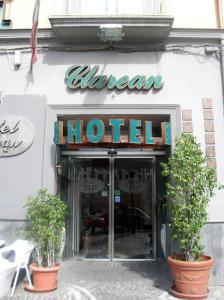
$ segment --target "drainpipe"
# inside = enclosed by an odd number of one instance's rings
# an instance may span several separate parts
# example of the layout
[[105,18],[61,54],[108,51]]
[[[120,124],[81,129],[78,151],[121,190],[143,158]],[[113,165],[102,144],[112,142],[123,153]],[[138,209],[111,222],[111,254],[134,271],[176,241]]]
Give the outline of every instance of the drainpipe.
[[220,40],[220,61],[221,77],[222,90],[223,102],[223,108],[224,106],[224,35]]
[[[223,9],[223,5],[222,1],[224,0],[216,0],[215,3],[216,14],[217,22],[217,28],[219,29],[223,29],[224,27],[224,22]],[[223,101],[223,107],[224,105],[224,51],[224,36],[222,36],[220,40],[220,60],[221,78],[222,89]]]
[[215,4],[216,10],[217,24],[217,28],[221,28],[219,29],[223,28],[224,23],[223,14],[223,9],[222,0],[216,0]]

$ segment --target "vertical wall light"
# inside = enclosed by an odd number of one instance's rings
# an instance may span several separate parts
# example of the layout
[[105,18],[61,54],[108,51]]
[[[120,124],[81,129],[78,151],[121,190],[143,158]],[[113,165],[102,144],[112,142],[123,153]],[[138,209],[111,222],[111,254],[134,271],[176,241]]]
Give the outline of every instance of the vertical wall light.
[[59,163],[57,163],[56,167],[57,175],[60,176],[62,175],[63,170],[63,166]]

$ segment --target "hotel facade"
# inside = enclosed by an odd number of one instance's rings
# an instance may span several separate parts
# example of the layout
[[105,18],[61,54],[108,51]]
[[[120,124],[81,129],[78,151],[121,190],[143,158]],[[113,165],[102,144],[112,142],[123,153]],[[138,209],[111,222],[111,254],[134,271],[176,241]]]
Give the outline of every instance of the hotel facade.
[[[30,39],[34,1],[0,1],[2,20],[0,34],[0,93],[0,238],[9,242],[14,240],[25,223],[25,201],[29,195],[35,195],[40,188],[47,188],[50,192],[59,194],[69,207],[69,214],[66,221],[66,256],[87,259],[119,261],[161,259],[167,257],[175,246],[169,235],[169,217],[164,214],[162,207],[164,202],[165,182],[161,175],[160,163],[167,160],[175,145],[175,137],[182,132],[192,133],[196,137],[207,157],[208,166],[216,169],[217,182],[224,183],[223,56],[223,45],[224,41],[222,1],[179,1],[175,0],[163,1],[144,0],[140,1],[96,1],[61,1],[57,4],[49,0],[40,5],[39,28],[37,36],[37,62],[31,66]],[[202,232],[202,239],[206,252],[215,259],[211,284],[224,285],[224,191],[218,189],[208,208],[209,219]]]

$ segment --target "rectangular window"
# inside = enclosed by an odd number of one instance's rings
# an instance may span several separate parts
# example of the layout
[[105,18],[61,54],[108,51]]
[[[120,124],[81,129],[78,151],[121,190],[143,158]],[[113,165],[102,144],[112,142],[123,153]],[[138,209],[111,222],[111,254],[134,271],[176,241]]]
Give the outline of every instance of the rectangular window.
[[92,15],[147,15],[160,14],[161,0],[67,0],[67,4],[68,14]]
[[10,5],[3,2],[5,1],[0,0],[0,29],[6,29],[10,28],[11,24],[11,20],[6,17],[6,9],[7,9],[6,5]]

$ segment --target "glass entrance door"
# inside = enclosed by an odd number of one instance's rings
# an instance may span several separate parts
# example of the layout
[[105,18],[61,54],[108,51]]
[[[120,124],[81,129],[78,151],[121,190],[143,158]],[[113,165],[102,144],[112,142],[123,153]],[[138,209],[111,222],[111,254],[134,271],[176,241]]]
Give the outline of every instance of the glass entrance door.
[[149,259],[155,257],[154,197],[154,158],[114,157],[97,158],[83,157],[73,159],[74,165],[74,213],[75,217],[74,226],[74,239],[75,243],[74,250],[76,256],[91,259],[108,259],[112,260],[121,259]]
[[76,255],[87,258],[94,258],[109,259],[109,159],[100,159],[87,158],[83,159],[74,159],[75,175],[75,195],[74,199],[75,203],[76,222],[75,239],[76,245],[75,249]]
[[118,159],[115,159],[114,168],[114,224],[113,228],[114,232],[114,258],[123,259],[146,259],[153,258],[154,253],[153,244],[154,234],[153,217],[154,213],[153,208],[153,163],[151,159],[140,158],[132,159],[126,158]]

